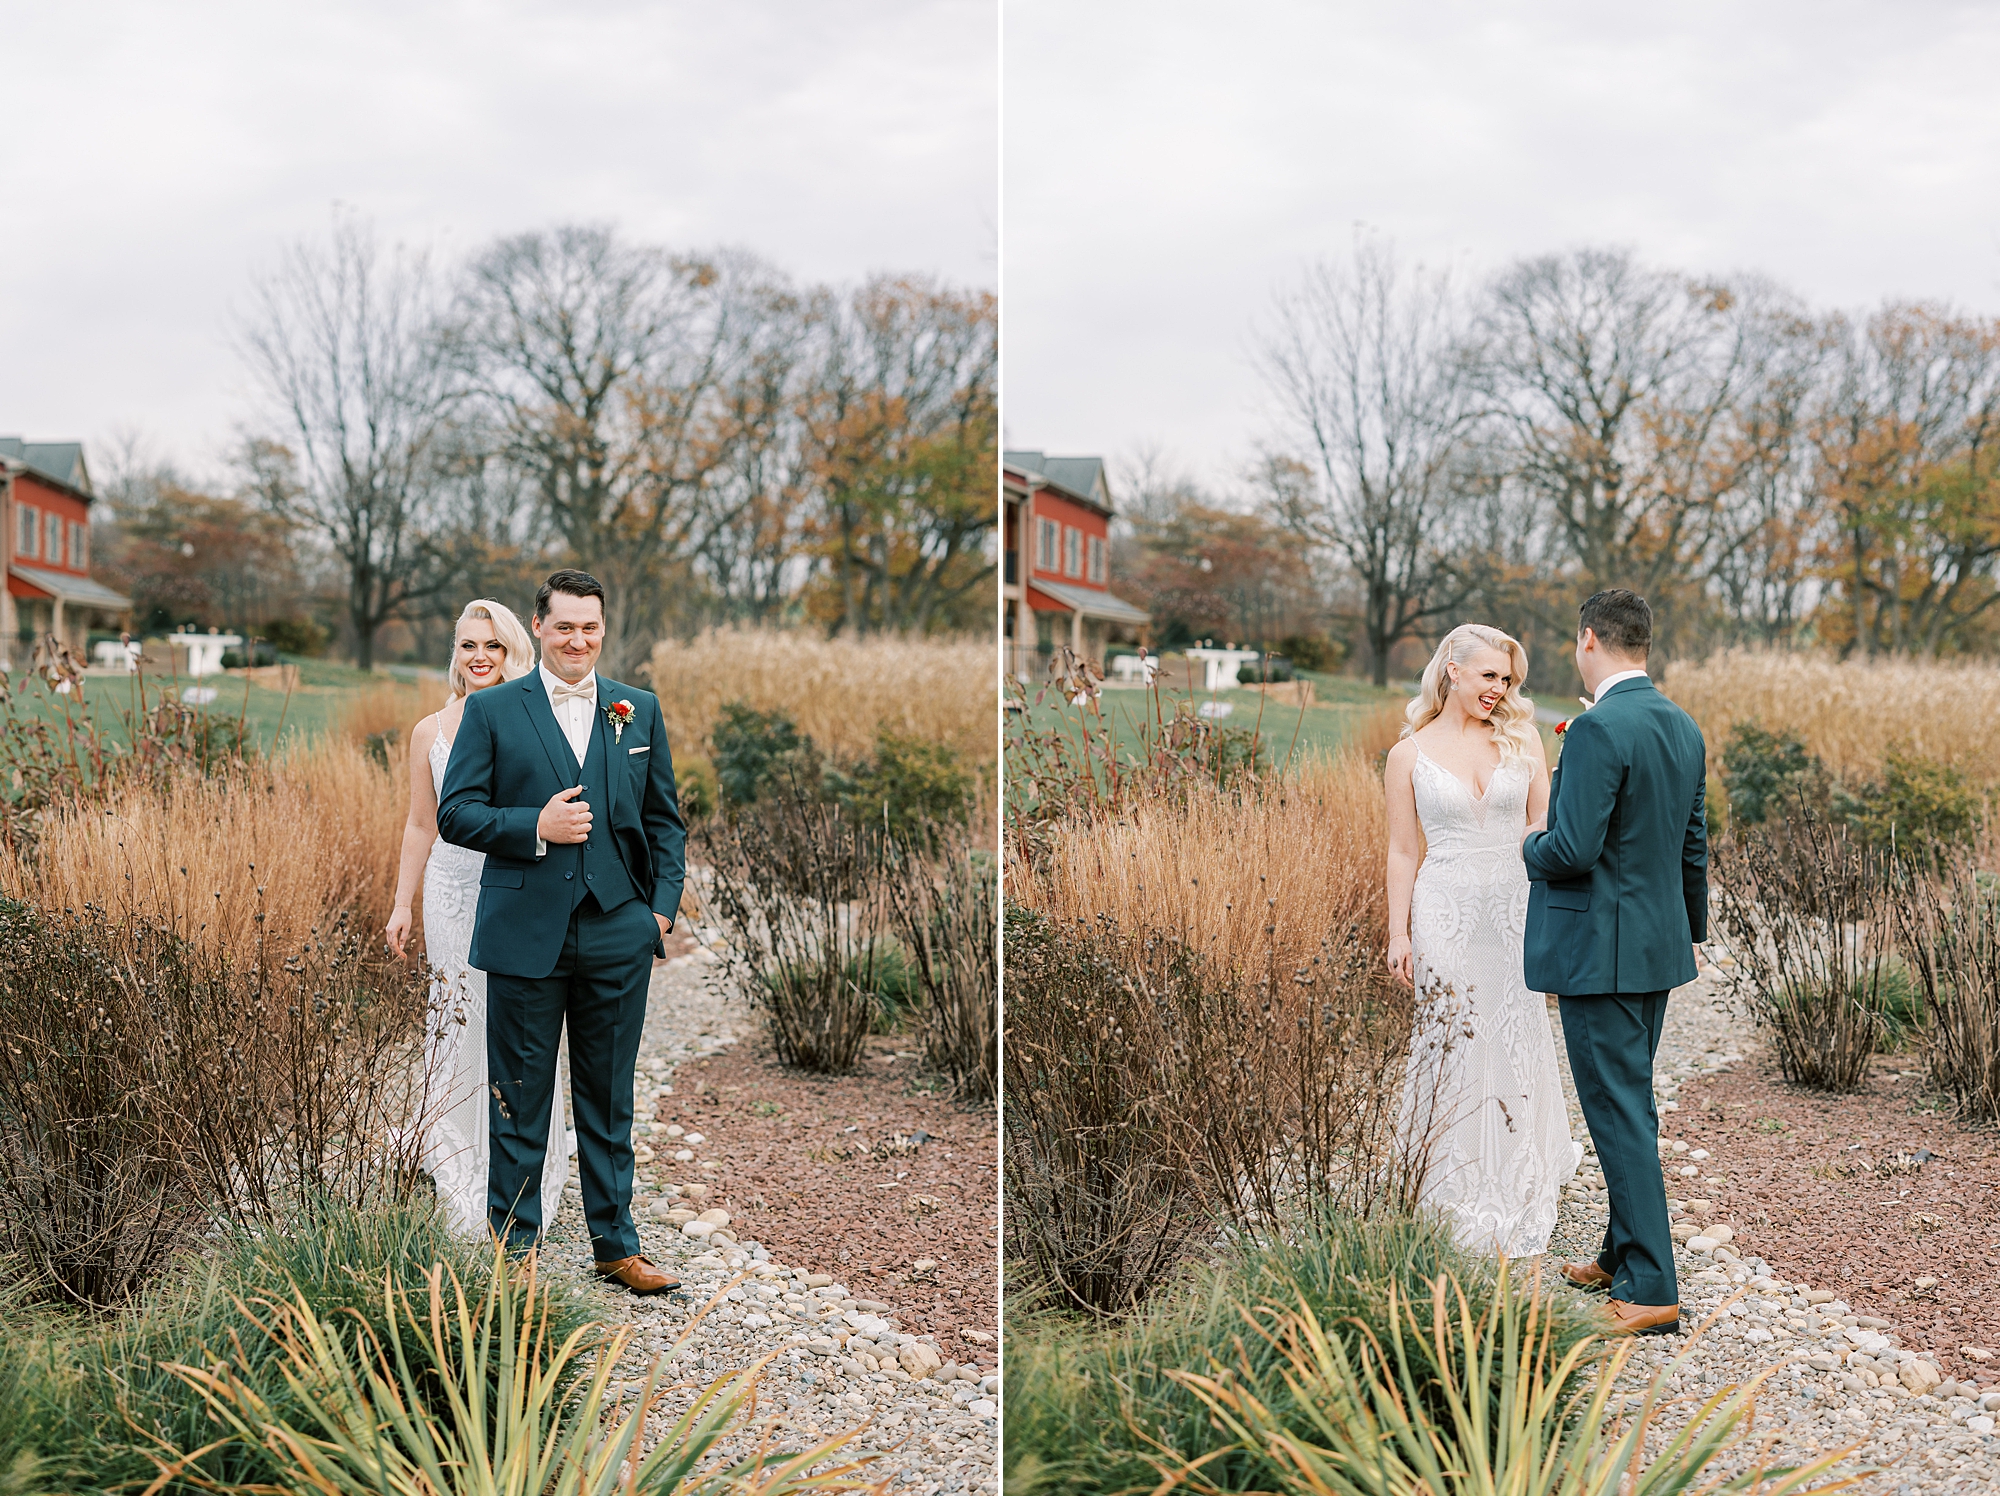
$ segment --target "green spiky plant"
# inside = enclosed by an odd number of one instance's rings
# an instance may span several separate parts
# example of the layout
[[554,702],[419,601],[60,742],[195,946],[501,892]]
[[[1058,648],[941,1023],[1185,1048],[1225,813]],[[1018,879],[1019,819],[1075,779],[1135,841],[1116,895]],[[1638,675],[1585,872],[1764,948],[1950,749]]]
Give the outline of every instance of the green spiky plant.
[[199,1393],[225,1434],[198,1449],[162,1449],[154,1492],[197,1472],[202,1460],[232,1441],[262,1446],[276,1458],[278,1477],[269,1484],[220,1490],[283,1496],[665,1496],[695,1492],[757,1496],[863,1489],[857,1473],[874,1455],[860,1454],[816,1472],[853,1437],[845,1434],[800,1451],[774,1452],[763,1444],[740,1460],[710,1459],[719,1443],[739,1428],[764,1363],[698,1389],[689,1405],[648,1448],[648,1421],[663,1414],[670,1392],[657,1359],[636,1392],[616,1379],[635,1330],[581,1326],[561,1339],[532,1255],[517,1265],[500,1253],[482,1291],[473,1291],[444,1263],[432,1268],[421,1298],[386,1282],[381,1310],[388,1334],[318,1312],[306,1295],[260,1305],[262,1330],[278,1348],[288,1408],[227,1362],[169,1367]]
[[[1694,1491],[1730,1491],[1785,1496],[1811,1489],[1818,1496],[1856,1484],[1856,1475],[1819,1483],[1852,1449],[1833,1450],[1804,1467],[1769,1469],[1754,1461],[1740,1476],[1708,1475],[1711,1465],[1745,1438],[1765,1374],[1715,1393],[1670,1433],[1659,1427],[1658,1377],[1637,1414],[1625,1420],[1614,1414],[1618,1380],[1636,1345],[1621,1339],[1587,1383],[1574,1374],[1602,1351],[1592,1337],[1556,1351],[1554,1317],[1537,1281],[1526,1294],[1505,1292],[1505,1263],[1500,1288],[1477,1309],[1453,1276],[1433,1279],[1428,1305],[1391,1285],[1391,1313],[1404,1329],[1386,1345],[1367,1327],[1353,1340],[1331,1333],[1310,1308],[1285,1310],[1274,1327],[1292,1396],[1286,1416],[1276,1415],[1243,1378],[1218,1362],[1207,1373],[1175,1372],[1239,1447],[1255,1451],[1280,1472],[1279,1490],[1289,1496],[1667,1496]],[[1168,1474],[1194,1492],[1210,1491],[1196,1460]]]

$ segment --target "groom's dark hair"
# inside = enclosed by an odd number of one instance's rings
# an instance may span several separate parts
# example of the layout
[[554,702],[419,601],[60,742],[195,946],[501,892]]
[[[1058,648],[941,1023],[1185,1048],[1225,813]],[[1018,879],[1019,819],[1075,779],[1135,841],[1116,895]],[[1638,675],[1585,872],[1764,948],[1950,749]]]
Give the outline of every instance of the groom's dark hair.
[[1580,607],[1578,635],[1589,629],[1607,650],[1619,655],[1643,660],[1648,656],[1653,638],[1653,617],[1651,607],[1644,598],[1627,589],[1608,589],[1592,595]]
[[537,621],[547,619],[551,596],[558,592],[581,598],[594,597],[599,601],[601,610],[605,604],[605,592],[602,584],[589,574],[575,569],[565,568],[552,573],[537,591],[534,614]]

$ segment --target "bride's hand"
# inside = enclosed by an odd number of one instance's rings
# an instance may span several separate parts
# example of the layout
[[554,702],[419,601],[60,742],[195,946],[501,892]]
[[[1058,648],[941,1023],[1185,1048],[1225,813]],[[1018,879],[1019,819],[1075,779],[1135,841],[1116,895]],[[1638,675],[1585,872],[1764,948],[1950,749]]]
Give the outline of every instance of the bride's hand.
[[1414,986],[1412,945],[1409,936],[1393,936],[1388,943],[1387,964],[1392,974],[1406,986]]
[[405,956],[405,943],[412,927],[412,912],[408,905],[399,905],[394,910],[384,932],[387,944],[398,958]]

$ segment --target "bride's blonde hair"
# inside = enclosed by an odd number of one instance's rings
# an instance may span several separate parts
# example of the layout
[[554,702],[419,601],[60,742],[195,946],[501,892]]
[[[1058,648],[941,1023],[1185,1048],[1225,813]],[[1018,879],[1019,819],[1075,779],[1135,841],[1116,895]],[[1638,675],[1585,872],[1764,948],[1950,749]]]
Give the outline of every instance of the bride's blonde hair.
[[1485,625],[1463,624],[1453,629],[1439,644],[1422,677],[1419,693],[1408,705],[1402,737],[1412,736],[1440,715],[1451,686],[1447,664],[1465,665],[1477,654],[1490,648],[1508,654],[1510,681],[1490,720],[1494,739],[1503,760],[1526,755],[1535,734],[1533,706],[1521,693],[1527,670],[1527,658],[1523,646],[1508,634]]
[[457,646],[468,622],[482,620],[491,622],[493,633],[505,650],[501,680],[511,680],[525,675],[534,667],[535,653],[530,636],[514,612],[501,603],[486,599],[475,599],[465,605],[454,627],[448,677],[451,701],[459,700],[468,694],[469,687],[458,659]]

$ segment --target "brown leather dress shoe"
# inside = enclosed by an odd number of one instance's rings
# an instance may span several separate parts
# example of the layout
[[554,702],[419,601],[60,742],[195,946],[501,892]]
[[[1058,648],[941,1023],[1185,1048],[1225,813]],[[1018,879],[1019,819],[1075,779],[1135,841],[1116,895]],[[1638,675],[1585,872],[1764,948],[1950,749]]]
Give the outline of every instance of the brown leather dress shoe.
[[1678,1305],[1645,1306],[1612,1299],[1607,1302],[1607,1307],[1617,1327],[1613,1334],[1639,1334],[1652,1335],[1678,1333],[1680,1314]]
[[1608,1290],[1613,1280],[1613,1276],[1594,1262],[1582,1263],[1565,1263],[1560,1270],[1562,1277],[1572,1285],[1590,1291],[1600,1292]]
[[680,1281],[658,1269],[643,1256],[634,1256],[623,1259],[595,1263],[595,1269],[598,1274],[621,1284],[637,1295],[646,1296],[673,1290],[680,1286]]

